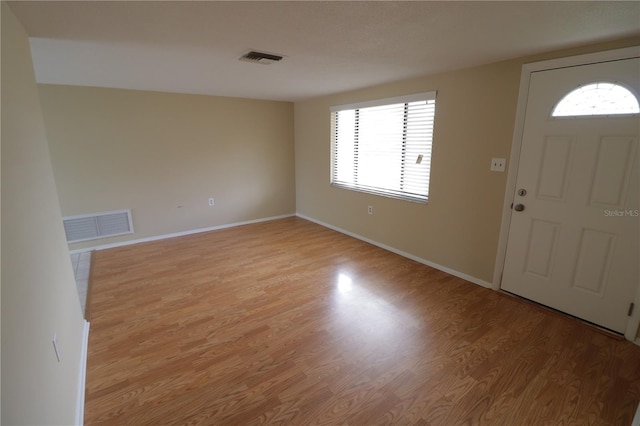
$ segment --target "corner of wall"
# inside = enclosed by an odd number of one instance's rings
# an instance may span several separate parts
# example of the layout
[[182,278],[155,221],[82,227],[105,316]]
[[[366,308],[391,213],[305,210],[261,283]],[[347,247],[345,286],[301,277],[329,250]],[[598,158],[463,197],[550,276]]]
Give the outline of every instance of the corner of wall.
[[[73,424],[77,419],[79,387],[82,373],[83,320],[66,242],[38,96],[27,34],[4,0],[1,5],[1,76],[2,154],[1,158],[2,214],[1,254],[2,258],[2,366],[2,424]],[[52,340],[54,334],[60,346],[59,360],[54,351]]]

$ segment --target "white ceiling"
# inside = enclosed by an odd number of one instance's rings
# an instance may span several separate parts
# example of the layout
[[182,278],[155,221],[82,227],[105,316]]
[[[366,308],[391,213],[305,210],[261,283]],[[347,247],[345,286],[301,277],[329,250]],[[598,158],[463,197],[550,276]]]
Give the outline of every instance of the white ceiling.
[[[10,6],[29,34],[37,82],[46,83],[111,87],[292,101],[414,77],[473,66],[547,51],[640,34],[640,2],[587,1],[539,2],[375,1],[214,2],[170,1],[68,2],[46,1],[42,2],[10,2]],[[259,50],[286,56],[279,64],[263,65],[237,61],[238,57],[249,50]]]

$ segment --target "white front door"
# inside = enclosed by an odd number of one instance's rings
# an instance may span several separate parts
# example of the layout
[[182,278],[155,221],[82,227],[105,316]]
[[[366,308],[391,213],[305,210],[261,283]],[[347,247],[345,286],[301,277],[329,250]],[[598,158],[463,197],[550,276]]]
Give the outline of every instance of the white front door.
[[640,58],[630,59],[535,72],[531,75],[519,164],[501,288],[505,290],[621,333],[625,331],[630,306],[639,284],[640,241],[638,140],[640,125],[638,114],[567,117],[552,117],[552,110],[564,96],[580,86],[596,82],[609,82],[630,89],[637,99],[640,92]]

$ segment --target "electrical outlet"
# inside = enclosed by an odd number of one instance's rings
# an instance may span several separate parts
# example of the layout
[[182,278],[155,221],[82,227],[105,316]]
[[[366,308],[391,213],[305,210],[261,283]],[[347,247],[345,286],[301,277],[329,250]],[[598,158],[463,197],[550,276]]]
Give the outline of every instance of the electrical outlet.
[[213,206],[215,205],[214,198],[209,198],[208,200],[208,204],[209,206]]
[[367,211],[369,215],[372,215],[373,213],[373,206],[368,206],[368,207]]
[[492,157],[490,170],[492,171],[503,172],[505,171],[506,159],[504,158],[493,158]]

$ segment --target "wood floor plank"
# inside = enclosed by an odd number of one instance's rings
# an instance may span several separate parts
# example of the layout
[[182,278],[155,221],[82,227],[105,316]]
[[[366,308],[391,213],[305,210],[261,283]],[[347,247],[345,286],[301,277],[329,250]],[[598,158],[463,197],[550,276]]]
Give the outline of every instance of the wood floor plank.
[[86,391],[85,424],[90,425],[315,425],[430,425],[475,424],[498,425],[629,425],[640,400],[640,347],[561,314],[476,285],[299,218],[291,218],[94,252],[92,263],[91,318]]

